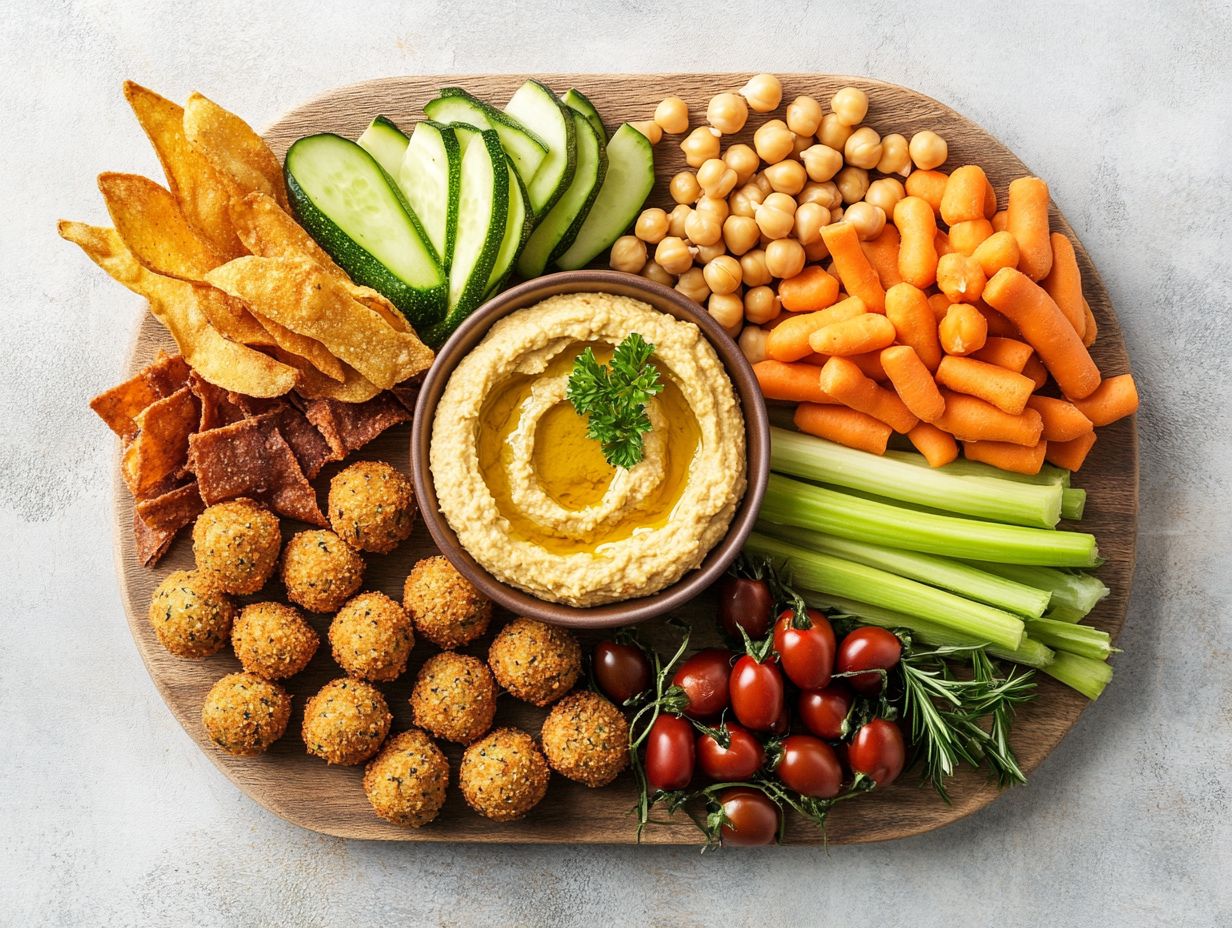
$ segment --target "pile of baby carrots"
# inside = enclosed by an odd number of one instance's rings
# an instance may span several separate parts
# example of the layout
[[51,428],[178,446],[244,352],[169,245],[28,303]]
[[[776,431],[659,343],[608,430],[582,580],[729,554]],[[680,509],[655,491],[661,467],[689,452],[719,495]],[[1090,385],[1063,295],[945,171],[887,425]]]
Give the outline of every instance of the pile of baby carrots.
[[831,262],[809,267],[778,285],[784,312],[766,328],[765,356],[753,366],[766,399],[799,403],[793,418],[798,429],[846,445],[882,455],[893,433],[905,435],[934,468],[964,456],[1009,471],[1035,475],[1046,461],[1072,471],[1079,470],[1096,440],[1095,429],[1136,412],[1139,397],[1131,374],[1103,377],[1088,350],[1097,337],[1097,323],[1085,298],[1074,248],[1066,236],[1049,229],[1047,183],[1036,177],[1022,177],[1009,184],[1006,209],[999,211],[996,191],[979,165],[964,165],[948,175],[938,170],[916,170],[906,178],[906,191],[880,235],[862,243],[853,224],[841,220],[820,230]]

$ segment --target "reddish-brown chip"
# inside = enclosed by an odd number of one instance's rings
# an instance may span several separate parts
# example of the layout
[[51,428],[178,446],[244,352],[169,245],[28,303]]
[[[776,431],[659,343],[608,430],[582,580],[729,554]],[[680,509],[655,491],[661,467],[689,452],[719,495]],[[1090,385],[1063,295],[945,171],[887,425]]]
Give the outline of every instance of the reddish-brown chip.
[[391,393],[387,391],[363,403],[345,403],[328,399],[316,399],[306,402],[306,417],[321,433],[332,450],[341,458],[363,447],[389,428],[411,420],[411,412]]
[[400,402],[407,411],[413,413],[419,393],[420,385],[418,381],[412,380],[395,385],[389,392]]
[[286,403],[276,414],[278,427],[283,436],[294,452],[295,456],[308,479],[314,479],[325,465],[342,457],[331,448],[320,431],[307,419],[302,411]]
[[125,449],[121,462],[122,474],[130,490],[137,499],[144,499],[167,478],[180,472],[186,464],[189,438],[197,429],[200,421],[200,412],[197,400],[188,387],[183,387],[169,396],[155,401],[139,413],[134,420],[138,428],[137,435]]
[[137,558],[144,567],[153,567],[163,556],[169,548],[177,533],[168,531],[150,528],[140,517],[138,513],[134,510],[133,519],[133,531]]
[[153,566],[165,553],[180,530],[192,523],[205,508],[195,481],[136,502],[133,527],[138,557],[144,566]]
[[149,405],[160,399],[171,395],[184,386],[189,375],[189,368],[179,355],[170,356],[160,353],[159,357],[128,380],[100,394],[90,401],[90,406],[117,435],[126,442],[131,441],[137,434],[136,416]]
[[201,410],[199,431],[207,431],[239,420],[245,417],[244,411],[231,400],[231,394],[205,380],[195,370],[189,374],[188,386],[199,402]]

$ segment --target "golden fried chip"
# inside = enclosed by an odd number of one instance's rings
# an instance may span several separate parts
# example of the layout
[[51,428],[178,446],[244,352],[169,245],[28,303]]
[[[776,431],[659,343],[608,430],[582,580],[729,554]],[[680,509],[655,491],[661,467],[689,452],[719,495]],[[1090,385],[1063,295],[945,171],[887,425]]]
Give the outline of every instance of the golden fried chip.
[[59,235],[81,247],[91,259],[115,279],[149,300],[151,312],[171,334],[186,362],[209,382],[233,392],[260,397],[280,396],[290,391],[299,381],[299,371],[260,352],[226,339],[210,323],[201,309],[196,287],[190,283],[152,273],[144,268],[127,249],[116,230],[62,220],[58,225]]
[[140,124],[153,146],[165,173],[168,185],[188,221],[224,259],[241,256],[245,251],[236,235],[227,212],[228,201],[242,193],[233,179],[214,168],[211,162],[190,146],[184,130],[184,108],[131,81],[125,81],[124,93]]
[[381,390],[348,365],[343,364],[344,379],[338,382],[324,376],[305,360],[301,357],[276,349],[275,355],[285,363],[297,369],[302,377],[295,391],[307,399],[332,399],[349,403],[358,403],[366,401],[379,394]]
[[223,263],[224,259],[194,230],[182,213],[175,198],[169,191],[145,177],[129,174],[105,173],[98,176],[98,185],[117,232],[135,258],[145,267],[156,274],[192,281],[202,281],[207,272]]
[[263,139],[245,121],[195,91],[190,96],[184,109],[184,131],[190,145],[208,160],[216,169],[232,178],[244,193],[258,191],[273,197],[279,204],[286,206],[287,200],[281,165]]
[[386,389],[428,368],[434,355],[413,333],[394,330],[382,316],[355,300],[346,287],[307,258],[263,258],[252,256],[234,260],[207,273],[208,282],[246,303],[260,316],[271,318],[290,329],[322,342],[335,357],[350,365],[379,388]]
[[239,301],[207,284],[195,284],[198,304],[207,321],[227,339],[247,346],[270,347],[278,344],[257,318]]
[[127,445],[122,456],[121,471],[127,485],[135,498],[144,499],[183,469],[187,461],[189,436],[196,432],[200,421],[199,403],[188,387],[183,387],[170,396],[157,400],[138,413],[134,420],[138,428],[137,436]]
[[336,382],[342,382],[345,378],[342,362],[332,355],[321,342],[293,331],[271,319],[257,314],[253,314],[255,319],[263,326],[274,343],[284,351],[301,357],[320,373]]

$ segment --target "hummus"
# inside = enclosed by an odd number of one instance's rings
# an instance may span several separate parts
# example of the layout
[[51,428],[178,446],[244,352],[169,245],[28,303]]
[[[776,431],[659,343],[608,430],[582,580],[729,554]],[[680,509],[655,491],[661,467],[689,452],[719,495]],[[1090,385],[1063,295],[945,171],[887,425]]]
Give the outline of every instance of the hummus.
[[[581,607],[649,595],[673,583],[699,563],[725,534],[745,488],[745,427],[733,386],[714,350],[696,326],[664,314],[635,299],[599,293],[557,295],[500,320],[454,370],[437,407],[432,429],[430,466],[440,509],[468,553],[497,579],[544,599]],[[629,470],[608,465],[598,442],[586,437],[586,421],[567,400],[567,384],[576,357],[589,346],[603,363],[624,338],[635,331],[652,345],[664,390],[646,406],[652,430],[644,436],[645,458]]]

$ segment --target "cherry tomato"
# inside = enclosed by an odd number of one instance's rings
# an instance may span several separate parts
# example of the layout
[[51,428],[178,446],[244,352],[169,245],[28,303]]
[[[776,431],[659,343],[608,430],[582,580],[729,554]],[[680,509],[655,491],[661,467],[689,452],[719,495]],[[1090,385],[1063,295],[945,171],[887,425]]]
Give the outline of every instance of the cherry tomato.
[[843,775],[839,761],[833,749],[823,741],[810,735],[791,735],[783,740],[781,757],[777,769],[777,775],[783,784],[805,796],[823,799],[832,798],[840,793]]
[[748,780],[763,766],[765,757],[762,745],[745,728],[733,723],[727,723],[730,742],[727,748],[722,747],[714,737],[706,733],[697,737],[696,752],[698,766],[705,775],[716,781],[737,780]]
[[834,668],[835,650],[835,636],[829,621],[820,610],[806,609],[805,614],[809,627],[797,628],[794,609],[786,609],[780,615],[775,625],[774,638],[774,647],[779,656],[784,674],[798,687],[809,689],[820,688],[828,684]]
[[711,648],[700,651],[689,658],[679,667],[671,682],[684,690],[688,699],[687,715],[696,718],[715,717],[729,705],[729,677],[731,670],[731,653],[724,649]]
[[758,790],[746,787],[734,787],[720,792],[718,801],[728,821],[720,829],[721,840],[724,845],[737,846],[755,846],[773,844],[777,838],[779,828],[780,812],[778,806]]
[[826,687],[819,689],[807,689],[800,692],[797,704],[798,715],[805,728],[818,737],[830,740],[838,740],[844,737],[843,724],[851,708],[853,698],[849,688],[840,681],[833,681]]
[[[844,638],[838,650],[837,669],[840,673],[880,669],[889,670],[898,664],[902,648],[901,643],[895,635],[885,629],[874,626],[864,626],[855,629]],[[868,673],[845,679],[852,688],[865,695],[877,695],[882,689],[882,674]]]
[[642,649],[634,645],[605,640],[597,644],[594,650],[592,663],[595,681],[602,692],[619,706],[633,697],[650,689],[652,685],[652,667],[649,659]]
[[743,725],[753,730],[764,731],[772,729],[784,713],[784,685],[781,673],[777,665],[771,661],[760,663],[746,653],[737,660],[731,672],[730,685],[731,706],[736,719]]
[[658,716],[651,727],[646,743],[645,770],[648,785],[652,791],[659,790],[669,791],[682,789],[688,786],[693,777],[695,758],[693,725],[681,717],[665,713]]
[[782,709],[778,717],[768,730],[771,735],[779,736],[784,735],[788,732],[791,726],[791,717],[788,705],[785,699]]
[[737,641],[741,640],[741,626],[751,638],[756,639],[764,637],[770,626],[773,604],[773,598],[766,580],[739,577],[727,573],[717,585],[719,597],[718,624],[724,634]]
[[862,774],[873,780],[878,787],[890,785],[902,771],[905,759],[905,745],[901,730],[893,723],[880,718],[872,720],[856,731],[847,752],[848,762],[853,773]]

